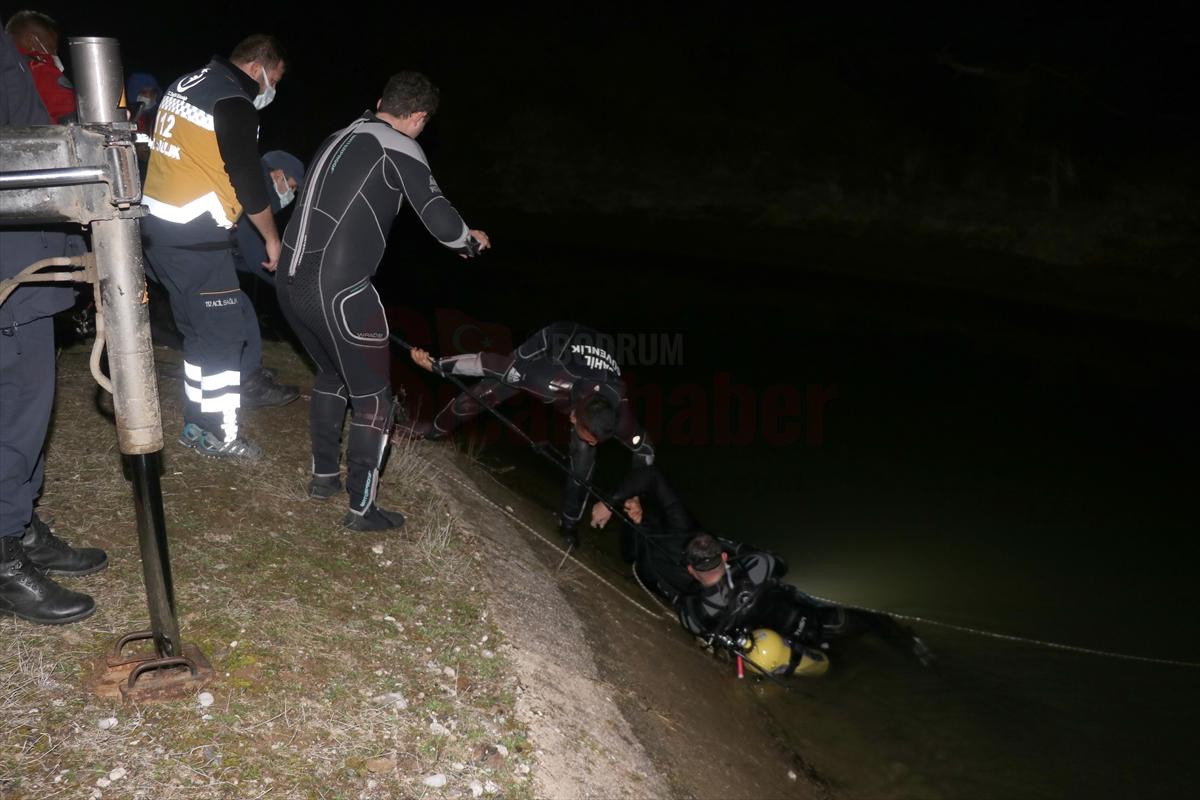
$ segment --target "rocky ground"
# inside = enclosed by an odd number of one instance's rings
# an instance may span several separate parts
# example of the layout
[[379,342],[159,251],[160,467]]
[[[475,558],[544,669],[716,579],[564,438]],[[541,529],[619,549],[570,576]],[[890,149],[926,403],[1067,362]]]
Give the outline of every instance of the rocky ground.
[[[167,443],[162,480],[182,637],[205,652],[217,674],[205,691],[168,704],[126,704],[90,693],[86,680],[109,644],[120,634],[147,626],[132,499],[115,446],[109,399],[97,391],[87,371],[87,349],[63,349],[42,511],[71,542],[105,547],[111,566],[100,575],[63,581],[96,597],[100,609],[90,620],[57,629],[0,619],[0,798],[278,798],[526,797],[569,798],[826,796],[831,792],[767,723],[753,682],[732,680],[729,668],[704,656],[640,590],[588,545],[579,560],[562,558],[548,513],[501,486],[451,446],[415,445],[393,451],[380,500],[407,513],[409,523],[397,534],[350,534],[340,527],[343,504],[306,501],[307,401],[248,414],[248,434],[266,445],[267,458],[250,467],[203,459],[178,446],[180,380],[178,353],[157,350]],[[268,342],[268,359],[285,380],[310,385],[308,367],[284,344]]]

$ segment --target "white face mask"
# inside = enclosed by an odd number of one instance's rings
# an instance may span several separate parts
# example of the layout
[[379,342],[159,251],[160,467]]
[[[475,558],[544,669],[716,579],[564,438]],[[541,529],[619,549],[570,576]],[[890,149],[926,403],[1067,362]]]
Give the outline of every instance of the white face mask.
[[280,201],[281,209],[286,207],[295,199],[295,191],[288,185],[286,192],[280,192],[277,186],[275,188],[276,193]]
[[266,84],[266,88],[255,97],[253,101],[254,109],[261,110],[272,102],[276,93],[275,89],[271,84],[265,69],[260,67],[263,79]]
[[50,55],[52,60],[59,72],[65,72],[64,64],[56,52],[52,54],[40,37],[34,36],[34,39],[42,52]]

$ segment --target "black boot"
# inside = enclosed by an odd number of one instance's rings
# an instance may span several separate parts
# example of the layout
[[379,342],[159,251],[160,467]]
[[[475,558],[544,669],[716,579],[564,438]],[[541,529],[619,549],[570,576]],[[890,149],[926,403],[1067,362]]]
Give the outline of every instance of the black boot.
[[95,610],[95,602],[90,596],[69,590],[55,583],[34,567],[18,537],[2,537],[0,541],[0,613],[18,617],[38,624],[61,624],[75,622],[89,617]]
[[579,546],[578,523],[572,523],[565,521],[560,522],[559,529],[560,534],[563,538],[564,545],[569,549],[575,548]]
[[258,370],[243,378],[241,385],[241,406],[247,408],[283,406],[299,398],[299,387],[279,383],[271,372],[261,366]]
[[353,510],[348,511],[343,520],[343,525],[350,530],[358,532],[367,532],[401,528],[405,523],[405,518],[403,514],[397,511],[386,510],[373,505],[363,513],[359,513]]
[[104,551],[96,548],[72,548],[67,542],[55,535],[48,525],[40,519],[36,512],[21,541],[25,552],[32,564],[47,575],[82,576],[97,572],[107,567],[107,556]]
[[312,475],[307,487],[307,494],[310,499],[323,501],[341,493],[343,489],[340,475]]

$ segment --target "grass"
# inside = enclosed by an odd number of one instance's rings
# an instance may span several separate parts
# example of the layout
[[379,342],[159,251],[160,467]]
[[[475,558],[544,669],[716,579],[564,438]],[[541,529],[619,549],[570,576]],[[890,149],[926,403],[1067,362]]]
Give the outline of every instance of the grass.
[[[110,568],[96,576],[63,582],[96,597],[99,611],[85,622],[59,629],[0,619],[0,796],[7,798],[96,797],[398,798],[472,795],[472,785],[509,798],[531,797],[527,732],[513,713],[518,684],[500,632],[484,612],[488,577],[478,561],[476,542],[432,483],[413,445],[394,447],[379,502],[405,511],[409,522],[399,534],[350,534],[339,527],[345,504],[307,502],[307,403],[249,413],[248,430],[269,454],[257,465],[241,466],[201,458],[172,443],[180,424],[177,354],[158,350],[166,442],[163,492],[182,636],[205,652],[217,672],[213,706],[201,707],[194,698],[168,704],[127,706],[86,693],[82,678],[118,634],[147,626],[131,490],[122,476],[113,433],[86,369],[86,346],[62,351],[54,428],[47,452],[47,482],[42,508],[54,516],[56,530],[75,544],[101,546],[109,552]],[[307,384],[303,365],[281,346],[268,344],[268,359],[286,379]],[[444,788],[427,787],[424,779],[437,773],[447,777]],[[105,718],[117,718],[115,728],[100,728]]]

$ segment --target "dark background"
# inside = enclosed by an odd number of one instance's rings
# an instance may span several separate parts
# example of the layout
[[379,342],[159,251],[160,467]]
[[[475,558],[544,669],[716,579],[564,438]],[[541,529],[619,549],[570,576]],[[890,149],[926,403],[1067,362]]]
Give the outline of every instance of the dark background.
[[[576,319],[610,333],[682,335],[683,364],[625,365],[643,417],[653,392],[664,400],[658,463],[708,529],[781,552],[793,566],[788,579],[819,596],[1003,634],[1156,658],[1198,660],[1195,476],[1200,474],[1200,337],[1197,180],[1196,31],[1184,2],[1115,11],[1088,3],[1051,9],[1010,4],[825,8],[807,13],[759,4],[538,5],[480,12],[409,5],[316,9],[212,3],[132,9],[47,3],[67,35],[111,35],[121,39],[126,71],[153,71],[164,86],[252,32],[276,32],[291,54],[276,101],[262,113],[262,149],[285,148],[307,161],[320,141],[374,103],[389,73],[417,67],[442,87],[442,109],[421,137],[440,185],[472,226],[490,232],[495,248],[472,262],[455,259],[402,212],[376,279],[396,332],[445,354],[464,330],[471,349],[511,344],[552,319]],[[923,678],[869,651],[835,666],[829,679],[771,707],[819,769],[860,797],[1177,797],[1189,794],[1198,693],[1194,670],[1073,653],[919,626],[944,668]],[[790,387],[801,400],[789,424],[810,423],[812,385],[837,394],[824,408],[820,441],[774,442],[760,401],[774,387]],[[491,442],[473,454],[519,467],[506,475],[553,509],[561,476],[514,445]],[[441,385],[398,362],[396,377],[426,416]],[[715,410],[724,386],[745,388],[730,414],[753,435],[732,443]],[[621,448],[601,448],[597,481],[610,487],[628,463]],[[505,407],[526,422],[537,409],[517,402]],[[606,547],[605,537],[588,533],[584,548]]]
[[[527,4],[473,11],[416,4],[302,10],[288,4],[209,3],[126,15],[83,4],[43,4],[69,34],[120,37],[127,71],[150,71],[165,85],[256,31],[276,32],[291,54],[276,102],[262,114],[262,149],[288,149],[307,161],[321,140],[374,102],[388,75],[404,67],[425,70],[442,88],[442,109],[422,138],[442,186],[471,222],[505,240],[650,247],[682,254],[719,252],[793,264],[815,235],[842,239],[819,267],[862,272],[860,249],[885,240],[895,263],[870,273],[1088,306],[1123,315],[1195,324],[1197,317],[1178,297],[1196,288],[1197,176],[1196,31],[1182,2],[1116,10],[1087,3],[1051,8],[1005,4],[849,6],[800,12],[783,4]],[[927,256],[932,242],[1024,259],[951,267]]]

